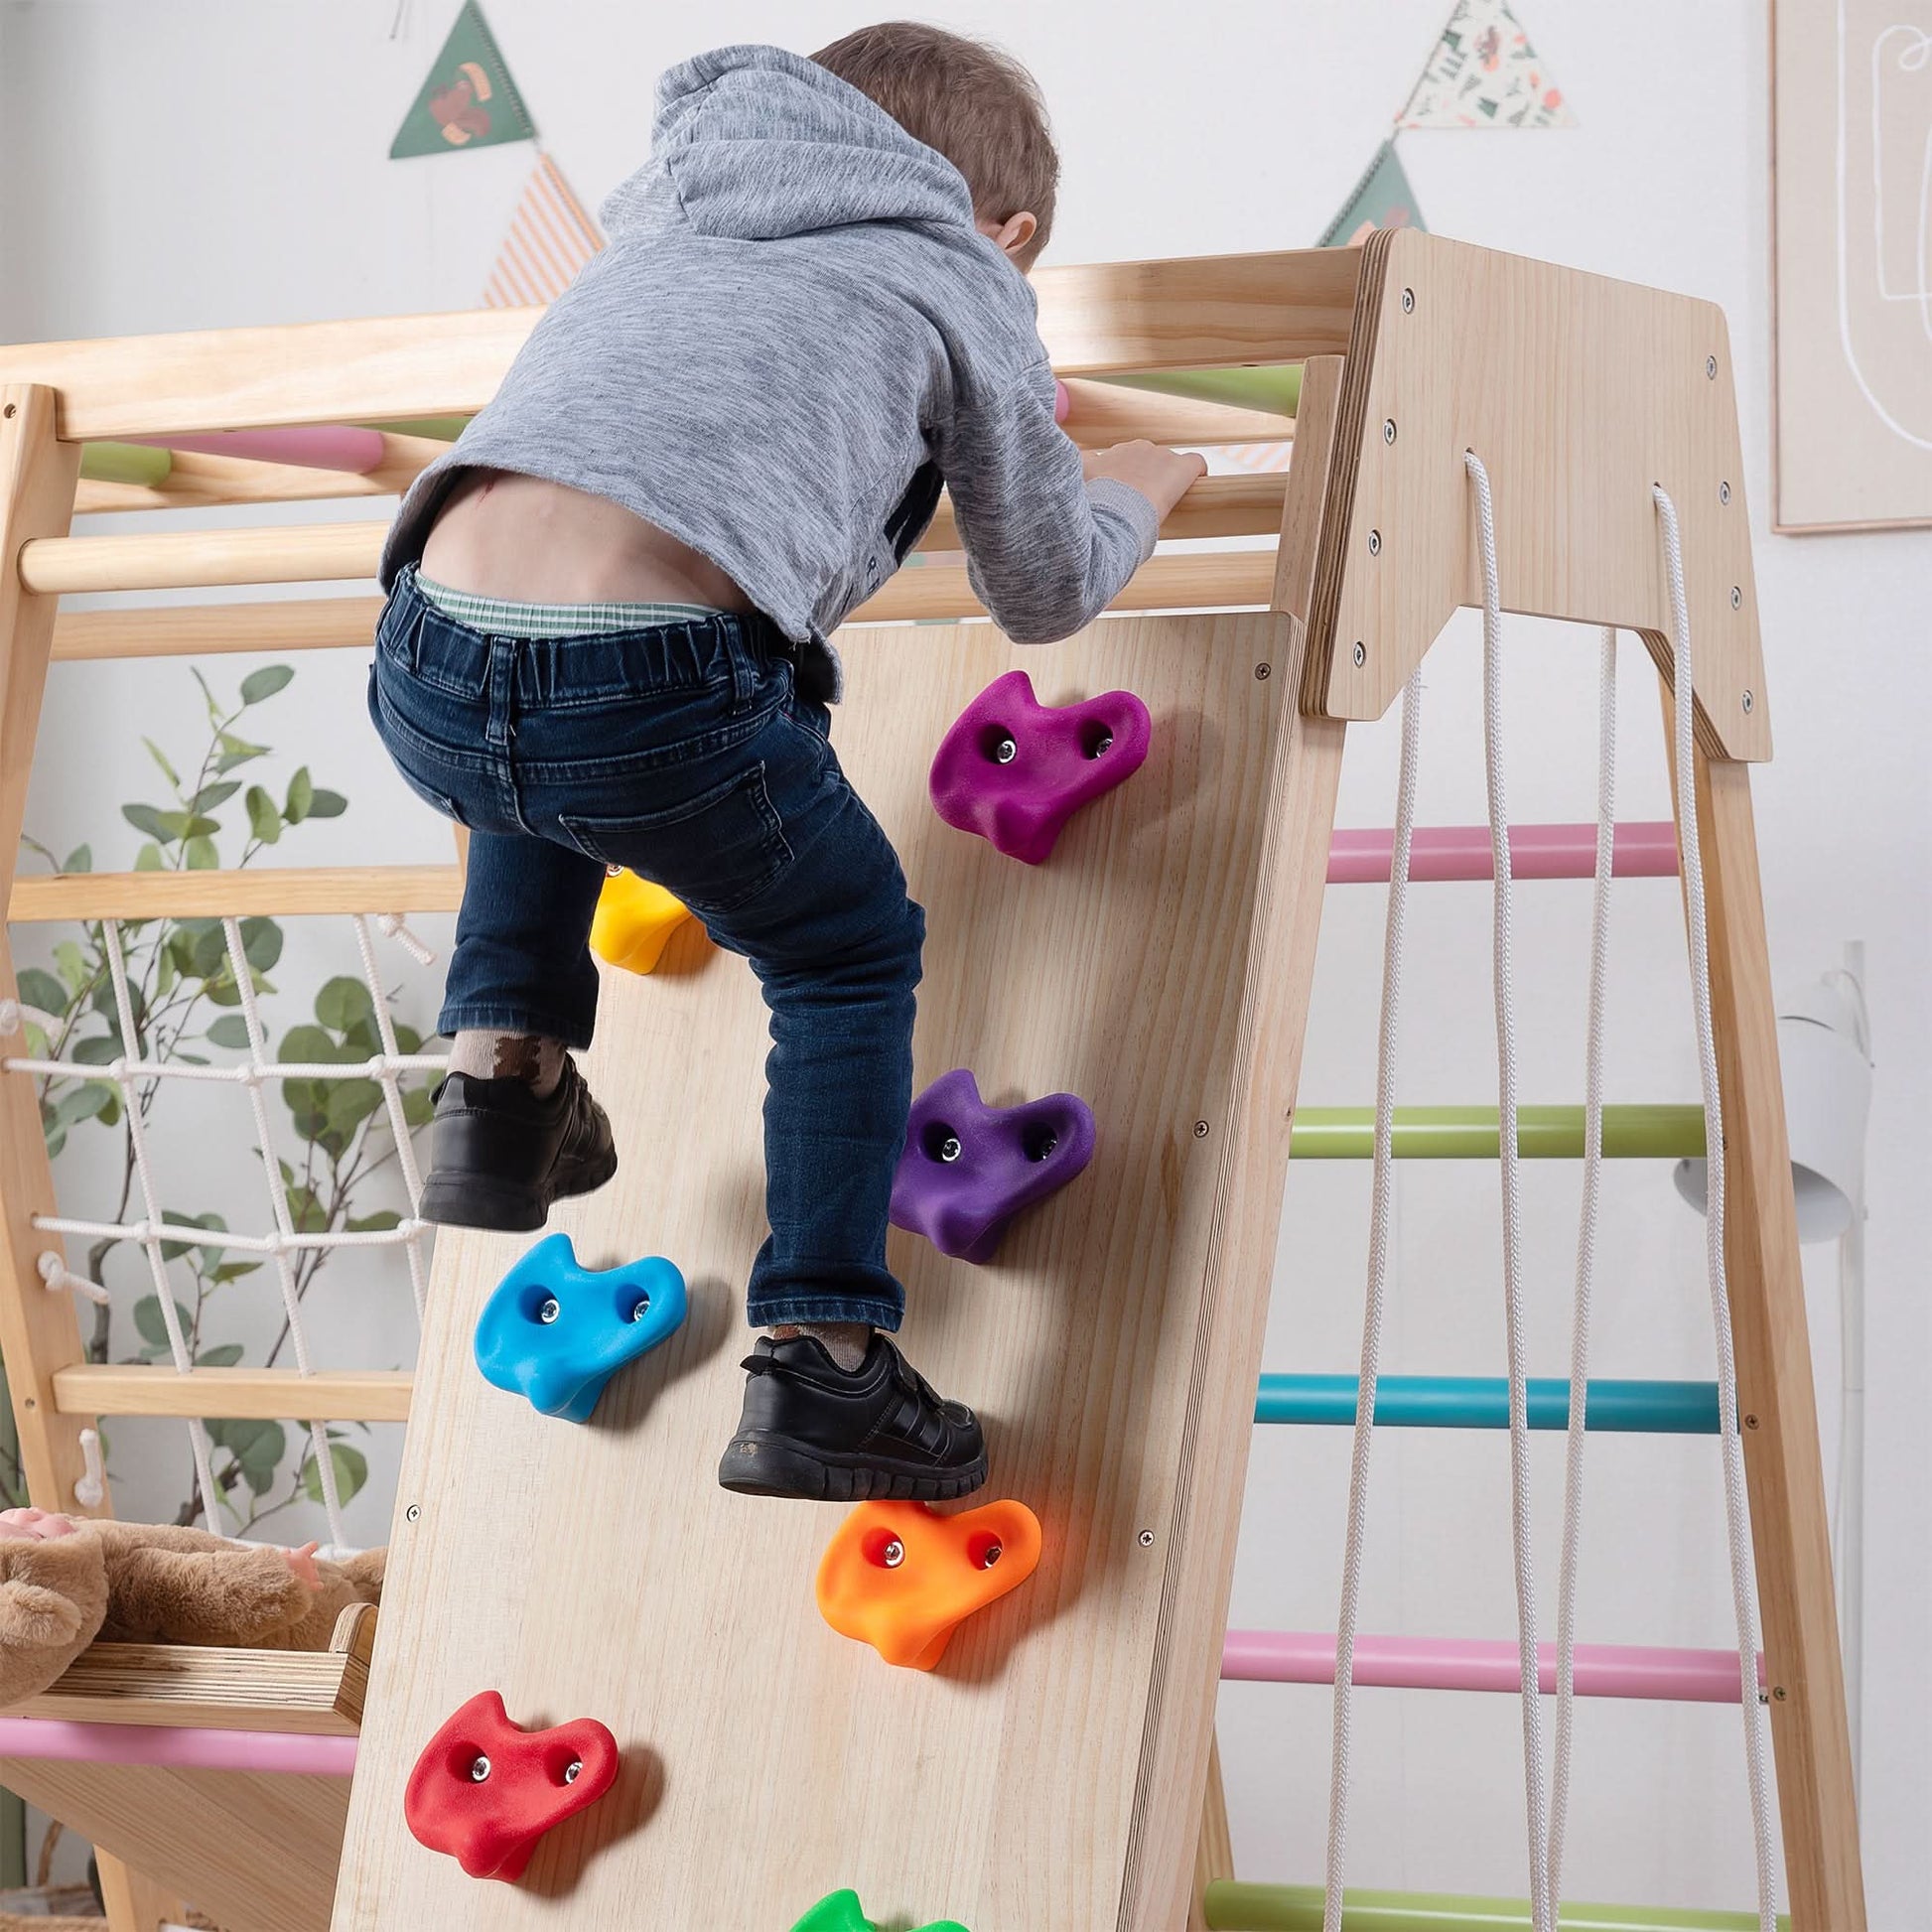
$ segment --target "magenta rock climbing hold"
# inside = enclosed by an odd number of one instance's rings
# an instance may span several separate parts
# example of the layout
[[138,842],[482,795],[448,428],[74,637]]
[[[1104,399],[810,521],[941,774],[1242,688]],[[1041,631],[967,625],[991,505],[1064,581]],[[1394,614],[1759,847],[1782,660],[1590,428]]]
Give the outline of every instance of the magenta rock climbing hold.
[[1002,1110],[982,1101],[973,1072],[963,1067],[944,1074],[914,1100],[892,1194],[891,1219],[897,1227],[925,1235],[942,1253],[976,1263],[990,1261],[1012,1217],[1052,1193],[1083,1171],[1093,1156],[1096,1134],[1093,1113],[1080,1098],[1063,1092]]
[[1146,706],[1133,693],[1115,690],[1077,704],[1051,708],[1036,701],[1028,673],[1014,670],[993,681],[963,712],[942,741],[930,771],[929,789],[938,816],[959,829],[981,834],[1003,853],[1036,866],[1047,858],[1068,817],[1138,770],[1149,751],[1153,726]]

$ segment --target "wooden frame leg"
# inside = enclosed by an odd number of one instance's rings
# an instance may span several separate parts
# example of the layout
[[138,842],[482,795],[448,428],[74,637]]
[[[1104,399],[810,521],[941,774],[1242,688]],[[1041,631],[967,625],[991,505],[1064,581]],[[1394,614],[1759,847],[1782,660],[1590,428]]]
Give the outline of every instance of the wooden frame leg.
[[1217,1740],[1210,1753],[1192,1897],[1186,1932],[1207,1932],[1203,1895],[1209,1883],[1235,1876],[1230,1831]]
[[1866,1923],[1826,1503],[1757,854],[1746,764],[1708,759],[1700,749],[1694,760],[1709,919],[1713,1009],[1725,1121],[1725,1254],[1785,1863],[1794,1932],[1862,1932]]
[[163,1886],[108,1854],[96,1850],[96,1863],[101,1894],[111,1932],[156,1932],[164,1924],[185,1922],[188,1910],[182,1901]]

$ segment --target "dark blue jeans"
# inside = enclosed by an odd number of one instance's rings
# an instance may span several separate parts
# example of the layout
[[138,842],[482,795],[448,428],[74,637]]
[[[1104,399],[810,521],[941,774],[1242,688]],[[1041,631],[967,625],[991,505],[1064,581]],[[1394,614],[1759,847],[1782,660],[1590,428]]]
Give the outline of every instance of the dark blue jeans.
[[904,1296],[884,1262],[890,1193],[909,1112],[912,1033],[924,923],[888,837],[846,780],[829,743],[829,712],[797,696],[783,637],[763,618],[723,615],[701,621],[543,640],[487,635],[451,620],[423,598],[410,571],[399,580],[378,628],[368,707],[404,779],[439,811],[471,829],[467,881],[440,1028],[529,1032],[589,1045],[599,990],[587,937],[608,865],[624,865],[683,898],[718,943],[749,958],[771,1014],[764,1119],[769,1234],[752,1270],[748,1312],[753,1323],[862,1321],[897,1329]]

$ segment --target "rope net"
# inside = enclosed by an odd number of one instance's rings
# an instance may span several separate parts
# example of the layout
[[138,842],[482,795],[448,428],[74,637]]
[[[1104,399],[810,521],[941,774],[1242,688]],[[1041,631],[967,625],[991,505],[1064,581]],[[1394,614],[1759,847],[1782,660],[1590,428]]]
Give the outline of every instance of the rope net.
[[[402,1248],[419,1321],[427,1294],[426,1223],[420,1217],[422,1184],[401,1085],[404,1074],[441,1071],[443,1056],[402,1053],[380,975],[369,915],[350,917],[382,1051],[359,1062],[281,1062],[271,1057],[238,916],[222,918],[225,946],[248,1042],[244,1059],[224,1067],[117,1057],[104,1064],[58,1058],[0,1058],[0,1071],[32,1076],[111,1082],[119,1092],[127,1126],[140,1218],[107,1222],[57,1214],[35,1214],[30,1224],[45,1235],[135,1244],[144,1254],[174,1369],[187,1375],[195,1364],[168,1276],[167,1243],[261,1256],[275,1271],[297,1377],[316,1375],[294,1261],[300,1253],[352,1248]],[[299,1230],[264,1088],[286,1080],[341,1082],[358,1078],[378,1083],[410,1212],[392,1228]],[[224,1084],[245,1090],[268,1200],[270,1228],[264,1233],[232,1233],[164,1218],[143,1104],[164,1079]],[[139,1040],[120,919],[101,920],[120,1041]],[[332,1544],[347,1546],[340,1489],[325,1421],[315,1418],[307,1426]],[[215,1530],[222,1492],[213,1475],[210,1438],[200,1417],[187,1422],[197,1481],[209,1528]],[[38,1270],[49,1292],[72,1292],[103,1306],[110,1300],[105,1288],[70,1269],[57,1248],[41,1254]],[[83,1434],[84,1474],[74,1487],[77,1502],[97,1508],[105,1493],[98,1438],[91,1429]],[[394,914],[381,914],[373,922],[422,966],[436,957]]]

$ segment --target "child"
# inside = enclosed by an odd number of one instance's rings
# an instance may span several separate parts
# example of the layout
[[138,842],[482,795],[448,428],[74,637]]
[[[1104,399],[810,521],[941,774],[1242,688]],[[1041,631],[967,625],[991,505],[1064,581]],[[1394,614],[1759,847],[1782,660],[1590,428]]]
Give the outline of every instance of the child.
[[1049,232],[1058,164],[1032,77],[1002,54],[935,29],[895,23],[860,31],[808,61],[772,47],[733,47],[694,59],[661,78],[651,160],[604,207],[611,242],[542,319],[489,406],[409,490],[386,549],[370,713],[411,787],[471,830],[467,885],[440,1027],[456,1040],[438,1102],[425,1215],[462,1226],[533,1230],[556,1198],[601,1187],[618,1167],[610,1125],[566,1050],[590,1043],[599,985],[586,939],[608,865],[623,865],[671,890],[759,975],[771,1018],[765,1128],[769,1234],[751,1272],[749,1319],[763,1328],[720,1480],[736,1491],[829,1499],[961,1497],[987,1475],[978,1419],[931,1389],[894,1345],[904,1296],[884,1262],[890,1192],[907,1119],[923,922],[887,836],[845,780],[827,738],[840,675],[827,635],[903,561],[948,486],[978,594],[1015,640],[1047,641],[1080,629],[1109,604],[1153,548],[1161,519],[1204,468],[1199,459],[1134,443],[1083,460],[1053,422],[1054,389],[1025,273]]

